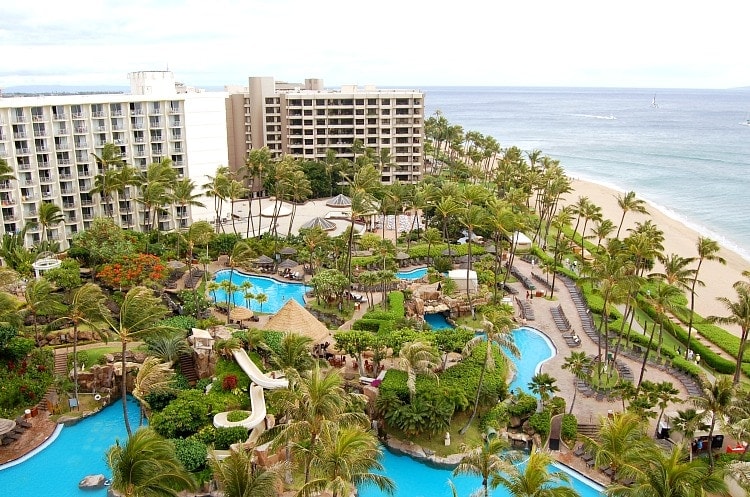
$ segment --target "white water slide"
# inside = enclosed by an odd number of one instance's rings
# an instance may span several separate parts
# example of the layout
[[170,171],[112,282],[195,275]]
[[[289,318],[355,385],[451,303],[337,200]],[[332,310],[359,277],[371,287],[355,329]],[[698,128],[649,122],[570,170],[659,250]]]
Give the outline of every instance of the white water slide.
[[254,383],[251,388],[250,396],[252,413],[248,418],[235,422],[231,422],[227,420],[228,412],[222,412],[215,415],[213,421],[214,427],[230,427],[241,426],[248,429],[252,429],[259,425],[265,420],[266,414],[266,407],[264,395],[264,389],[276,389],[288,387],[288,380],[272,378],[261,371],[249,357],[244,349],[241,349],[233,351],[234,357],[238,364]]
[[230,412],[222,412],[215,415],[213,421],[214,427],[232,427],[241,426],[250,430],[263,423],[267,414],[263,388],[258,385],[253,385],[251,388],[250,398],[251,402],[251,415],[242,420],[234,422],[228,421],[227,417]]
[[288,380],[283,378],[273,378],[263,373],[249,357],[244,349],[233,350],[234,357],[238,364],[254,383],[266,389],[271,389],[288,388]]

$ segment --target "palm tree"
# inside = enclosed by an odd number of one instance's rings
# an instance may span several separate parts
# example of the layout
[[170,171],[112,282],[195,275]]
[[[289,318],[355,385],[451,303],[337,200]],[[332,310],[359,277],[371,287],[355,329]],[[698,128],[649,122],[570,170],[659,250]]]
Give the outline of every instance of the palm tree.
[[151,289],[141,286],[135,286],[126,294],[120,307],[118,317],[104,316],[111,333],[121,342],[121,379],[121,393],[124,421],[128,435],[132,434],[127,411],[127,374],[126,361],[127,343],[161,331],[174,331],[170,327],[158,324],[169,312],[159,297],[154,295]]
[[151,230],[159,227],[156,223],[158,213],[164,210],[164,206],[167,205],[172,197],[170,191],[177,178],[177,174],[172,165],[171,159],[165,159],[160,162],[156,162],[149,164],[145,172],[142,173],[139,179],[140,193],[140,198],[136,200],[145,207],[144,223]]
[[728,497],[729,493],[724,478],[724,471],[711,469],[701,460],[689,461],[685,460],[686,447],[682,444],[673,446],[667,451],[655,446],[646,451],[640,463],[632,467],[635,475],[634,482],[627,486],[621,483],[615,483],[608,486],[605,492],[608,497],[699,497],[707,495],[723,496]]
[[[704,421],[704,412],[699,412],[693,408],[689,408],[684,410],[678,410],[675,418],[671,420],[672,427],[683,434],[683,442],[687,441],[688,442],[693,440],[695,432],[707,430],[709,427]],[[693,451],[689,449],[689,460],[692,460],[693,456]]]
[[395,493],[395,485],[391,479],[372,471],[384,470],[379,460],[382,454],[377,438],[372,432],[356,426],[344,426],[332,423],[325,426],[320,435],[320,444],[312,451],[313,478],[305,482],[296,495],[300,497],[311,497],[327,490],[334,497],[345,497],[351,495],[357,487],[376,486],[380,491],[390,494]]
[[184,467],[177,457],[172,443],[162,438],[150,428],[144,426],[127,439],[122,446],[119,441],[106,452],[107,464],[112,472],[111,488],[124,497],[178,497],[183,490],[194,491],[197,486],[192,476]]
[[259,312],[262,313],[263,311],[263,304],[268,301],[268,297],[266,293],[261,292],[255,294],[254,298],[259,304],[260,309]]
[[655,384],[653,389],[649,393],[657,400],[657,404],[660,409],[660,412],[657,421],[657,431],[665,410],[670,403],[677,402],[681,400],[679,396],[680,391],[669,381],[665,381]]
[[416,378],[418,374],[426,374],[436,378],[438,377],[433,370],[439,361],[439,355],[435,348],[423,342],[416,341],[405,343],[401,348],[399,352],[399,357],[407,373],[407,386],[412,403],[416,393]]
[[561,390],[555,385],[556,379],[547,373],[537,373],[532,378],[528,385],[532,392],[539,395],[542,408],[544,408],[545,402],[549,400],[552,394]]
[[147,342],[148,351],[160,360],[168,363],[171,368],[179,359],[180,355],[190,353],[191,349],[182,331],[173,333],[165,334],[160,334],[150,338]]
[[696,245],[698,256],[698,264],[695,270],[693,281],[691,285],[690,292],[691,297],[690,304],[690,315],[688,325],[688,336],[685,353],[686,360],[691,346],[691,339],[694,316],[694,311],[696,292],[696,285],[700,284],[698,278],[703,261],[715,261],[725,266],[726,260],[722,257],[718,255],[720,248],[717,242],[707,237],[699,237]]
[[99,325],[107,321],[109,313],[105,306],[106,298],[100,287],[92,283],[87,283],[72,292],[70,301],[62,315],[50,324],[65,323],[72,325],[73,329],[73,359],[75,400],[78,401],[78,376],[77,349],[78,333],[80,326],[85,325],[89,327],[98,335],[106,340],[106,334],[100,330]]
[[677,287],[667,284],[659,283],[654,291],[650,293],[646,299],[647,303],[653,307],[659,319],[659,337],[657,347],[657,355],[661,355],[661,348],[663,341],[663,335],[664,321],[669,319],[667,314],[674,311],[677,307],[676,299],[682,293]]
[[303,455],[305,479],[305,483],[309,482],[311,466],[317,447],[318,439],[328,425],[346,426],[355,425],[367,426],[367,419],[363,412],[349,410],[350,403],[358,398],[358,394],[347,393],[344,389],[344,381],[339,370],[331,368],[324,371],[316,362],[312,369],[300,374],[293,370],[289,371],[289,388],[273,392],[281,411],[287,414],[288,422],[282,425],[278,425],[267,432],[260,440],[274,440],[274,447],[291,445],[300,450]]
[[44,278],[38,278],[28,282],[24,290],[24,303],[22,309],[26,311],[32,318],[35,339],[38,345],[40,339],[39,335],[37,322],[40,315],[45,316],[58,315],[65,311],[65,307],[62,303],[60,295],[56,293],[48,280]]
[[590,370],[592,363],[591,358],[584,352],[571,351],[570,356],[566,357],[562,369],[569,369],[573,375],[574,380],[573,397],[570,407],[569,413],[572,414],[578,389],[576,386],[577,385],[577,381],[583,379]]
[[[98,189],[102,200],[102,207],[110,202],[111,194],[114,190],[107,184],[107,180],[111,178],[107,173],[112,169],[118,169],[124,166],[125,162],[121,155],[117,146],[113,143],[108,142],[103,145],[101,156],[92,153],[93,156],[98,166],[98,172],[101,179],[101,188]],[[106,216],[106,209],[104,213]]]
[[732,301],[725,297],[717,297],[717,300],[723,304],[730,313],[728,316],[721,317],[717,316],[710,316],[706,318],[708,322],[729,325],[736,325],[741,329],[740,339],[733,378],[733,382],[736,386],[739,383],[742,370],[743,359],[750,331],[750,283],[743,281],[739,281],[734,283],[733,287],[737,294],[737,299]]
[[[490,479],[504,472],[509,471],[512,466],[506,459],[506,452],[509,447],[508,442],[501,438],[496,437],[486,441],[470,450],[465,446],[460,447],[464,454],[459,463],[453,470],[453,476],[464,475],[478,476],[482,478],[482,496],[489,497]],[[493,490],[498,485],[494,485]]]
[[244,197],[247,192],[242,182],[232,179],[229,182],[227,190],[227,196],[230,201],[230,217],[232,221],[232,228],[235,235],[237,234],[234,210],[236,201]]
[[141,407],[140,412],[139,427],[142,423],[145,408],[150,410],[150,406],[147,400],[148,395],[152,393],[167,393],[172,391],[175,373],[171,368],[170,363],[161,363],[159,358],[150,356],[139,366],[134,383],[133,395],[139,402]]
[[579,497],[579,492],[567,485],[570,480],[568,475],[561,471],[550,472],[549,468],[554,459],[547,451],[534,450],[530,455],[523,469],[515,465],[509,465],[505,471],[493,473],[490,480],[490,487],[495,488],[501,486],[505,487],[513,497]]
[[619,238],[620,233],[624,220],[625,216],[628,212],[632,212],[644,214],[648,214],[644,201],[636,198],[636,195],[634,191],[630,191],[623,195],[618,195],[617,199],[619,207],[621,208],[623,212],[615,237]]
[[105,179],[107,186],[112,188],[112,191],[117,193],[120,202],[124,202],[127,222],[125,228],[129,228],[132,224],[131,213],[130,215],[132,198],[130,191],[130,186],[135,187],[139,185],[140,181],[140,174],[139,170],[124,163],[118,170],[116,170],[110,179]]
[[215,231],[218,235],[220,229],[224,230],[221,222],[221,218],[223,202],[228,196],[228,190],[230,179],[230,174],[229,169],[225,166],[220,166],[216,169],[215,176],[207,176],[209,182],[203,185],[204,194],[209,197],[213,197],[214,201],[215,219]]
[[512,319],[513,311],[511,306],[501,305],[485,310],[484,315],[484,320],[482,324],[485,333],[474,338],[466,344],[462,353],[465,356],[470,356],[475,348],[481,344],[485,346],[485,356],[477,388],[472,414],[464,427],[460,431],[461,435],[466,432],[476,416],[482,391],[485,372],[494,369],[495,365],[492,345],[495,343],[500,346],[500,350],[503,355],[505,349],[518,358],[520,353],[515,343],[511,331],[515,324]]
[[423,239],[427,242],[428,246],[427,254],[428,258],[428,262],[431,266],[433,264],[433,260],[431,252],[431,248],[434,244],[438,243],[442,240],[442,236],[439,230],[433,227],[430,227],[425,230],[422,236]]
[[279,495],[278,490],[283,487],[283,476],[286,470],[286,463],[279,463],[265,467],[257,464],[253,457],[253,450],[232,450],[229,456],[220,460],[213,453],[209,459],[209,463],[214,478],[225,497],[275,497]]
[[16,179],[14,175],[14,169],[10,166],[9,166],[5,158],[0,158],[0,182],[5,182]]
[[300,371],[308,370],[313,366],[314,361],[310,353],[310,349],[313,342],[311,338],[300,334],[289,331],[284,334],[278,348],[273,351],[269,360],[269,364],[276,370],[286,370],[291,368]]
[[[198,200],[201,196],[200,194],[194,193],[197,187],[193,181],[189,178],[184,178],[175,182],[172,188],[171,199],[174,204],[179,207],[179,210],[186,210],[188,206],[205,207],[203,203]],[[179,234],[182,229],[174,218],[175,228],[178,234],[176,252],[178,258],[180,257],[179,242],[180,238]]]
[[601,248],[602,244],[602,240],[606,239],[615,229],[615,225],[611,220],[607,219],[603,219],[597,221],[591,231],[593,235],[597,238],[597,248]]
[[474,234],[476,230],[484,227],[487,223],[487,216],[485,212],[485,208],[478,205],[471,204],[460,212],[459,219],[462,225],[467,228],[468,236],[467,244],[468,252],[466,276],[466,292],[470,310],[473,317],[475,316],[475,311],[471,299],[470,276],[472,265],[472,250]]
[[42,230],[42,240],[48,239],[48,230],[52,227],[58,225],[64,221],[64,217],[61,208],[56,204],[48,202],[43,202],[39,205],[38,214],[38,222]]
[[726,416],[732,411],[735,398],[736,387],[731,378],[727,376],[718,376],[714,383],[704,387],[702,396],[693,397],[692,401],[696,408],[704,415],[710,415],[708,439],[708,448],[710,467],[714,468],[713,449],[712,451],[713,440],[713,436],[717,423],[723,423]]
[[[262,187],[265,173],[270,167],[272,160],[271,152],[266,146],[259,149],[253,149],[249,151],[244,170],[244,176],[249,179],[251,195],[249,200],[246,238],[248,238],[252,225],[253,236],[255,236],[255,229],[252,219],[252,196],[256,190],[256,183]],[[258,229],[260,227],[261,195],[257,195],[259,208],[258,221]]]
[[628,476],[632,467],[643,463],[645,449],[651,441],[645,434],[643,430],[643,418],[632,412],[628,411],[621,413],[616,413],[611,417],[601,417],[599,433],[595,438],[583,436],[585,446],[593,453],[596,467],[606,466],[612,469],[617,478]]

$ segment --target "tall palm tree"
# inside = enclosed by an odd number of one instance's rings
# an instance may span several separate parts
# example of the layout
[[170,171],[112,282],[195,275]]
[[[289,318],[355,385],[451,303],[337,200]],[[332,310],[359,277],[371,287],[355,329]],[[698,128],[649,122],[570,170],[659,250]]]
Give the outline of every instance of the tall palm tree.
[[[508,442],[499,437],[495,437],[475,447],[471,448],[464,446],[461,448],[464,455],[457,466],[453,469],[453,476],[464,475],[478,476],[482,478],[482,487],[481,494],[485,497],[489,497],[490,483],[491,478],[504,472],[509,471],[512,466],[506,458],[507,451],[509,447]],[[493,490],[498,485],[494,485]]]
[[516,345],[511,331],[515,324],[512,318],[513,312],[512,307],[505,305],[500,305],[489,309],[485,310],[483,323],[484,335],[476,336],[466,344],[462,353],[465,356],[469,356],[476,347],[484,345],[485,349],[485,356],[477,388],[472,414],[464,427],[460,431],[461,435],[466,432],[476,416],[486,370],[492,371],[495,366],[492,343],[499,345],[502,355],[506,349],[517,358],[521,355]]
[[14,169],[8,165],[7,160],[3,158],[0,158],[0,182],[5,182],[16,179],[14,173]]
[[[92,154],[98,166],[98,175],[101,176],[101,186],[98,190],[100,194],[103,207],[110,202],[112,190],[106,182],[112,177],[106,174],[113,169],[118,169],[124,166],[125,162],[119,151],[119,148],[113,143],[108,142],[103,145],[101,155]],[[106,215],[106,211],[102,212]]]
[[165,159],[160,162],[150,163],[139,179],[140,197],[136,200],[145,207],[144,223],[151,230],[158,226],[156,222],[158,213],[164,211],[164,206],[170,203],[170,199],[172,198],[171,189],[177,178],[177,174],[172,165],[171,159]]
[[347,272],[347,276],[351,281],[352,277],[352,262],[351,264],[354,236],[354,225],[357,218],[371,211],[375,202],[373,195],[377,190],[380,184],[380,177],[379,173],[372,164],[367,164],[354,174],[349,183],[349,195],[351,199],[351,212],[348,245]]
[[325,426],[320,435],[320,442],[312,452],[313,477],[303,485],[297,493],[298,497],[311,497],[323,491],[329,491],[332,497],[347,497],[359,487],[374,485],[381,491],[389,494],[395,493],[395,485],[389,477],[373,472],[384,469],[379,460],[382,454],[377,438],[372,432],[357,426],[344,426],[332,423]]
[[622,209],[623,213],[615,236],[619,238],[621,229],[624,222],[625,215],[629,212],[633,212],[643,214],[648,214],[644,201],[635,197],[637,196],[634,191],[630,191],[623,195],[618,195],[617,199],[619,207]]
[[501,486],[505,487],[513,497],[579,497],[579,492],[567,485],[571,479],[567,474],[561,471],[550,472],[549,468],[554,459],[547,451],[534,450],[530,455],[523,469],[515,465],[509,465],[504,472],[495,472],[490,479],[490,487],[495,488]]
[[220,228],[223,232],[223,225],[221,222],[221,218],[223,203],[228,196],[228,192],[229,184],[231,180],[230,175],[229,168],[225,166],[218,166],[214,176],[206,175],[209,181],[203,185],[204,194],[209,197],[213,197],[214,201],[215,221],[215,230],[218,235]]
[[350,426],[354,425],[367,426],[367,419],[363,412],[349,410],[349,404],[358,398],[358,394],[347,393],[344,389],[344,381],[339,370],[331,368],[323,371],[317,363],[312,369],[300,374],[293,370],[289,371],[289,388],[272,392],[280,407],[280,412],[285,412],[289,421],[282,425],[278,425],[267,432],[261,437],[261,441],[274,440],[274,447],[291,446],[301,452],[304,464],[305,484],[310,480],[310,473],[313,456],[317,449],[318,439],[328,425]]
[[702,396],[693,397],[692,401],[696,408],[705,415],[710,415],[708,439],[708,445],[709,461],[712,469],[714,466],[714,461],[712,448],[714,431],[717,425],[724,422],[725,417],[732,411],[735,398],[736,386],[730,377],[726,376],[718,376],[714,383],[704,387]]
[[64,221],[64,217],[61,208],[56,204],[49,202],[43,202],[39,205],[38,214],[38,222],[42,230],[42,240],[46,240],[48,237],[48,231],[50,228],[58,225]]
[[128,343],[154,333],[165,331],[173,331],[173,328],[159,324],[160,322],[169,312],[160,299],[151,289],[141,286],[136,286],[129,290],[125,296],[119,310],[117,318],[105,315],[105,320],[111,332],[121,344],[121,396],[125,426],[129,437],[132,433],[127,412],[127,379],[126,356]]
[[296,169],[289,178],[289,187],[290,197],[292,201],[292,211],[289,222],[287,237],[290,237],[293,223],[296,215],[297,205],[307,200],[312,194],[311,184],[309,180],[301,169]]
[[52,286],[48,280],[43,277],[38,279],[33,279],[27,283],[24,292],[24,303],[22,308],[26,313],[32,317],[33,328],[35,339],[38,345],[40,340],[37,321],[39,316],[43,316],[58,315],[65,311],[65,307],[62,303],[61,295],[55,293]]
[[214,453],[209,459],[209,463],[214,478],[225,497],[277,497],[279,489],[283,487],[283,477],[286,470],[286,463],[279,463],[269,466],[262,466],[257,464],[253,457],[254,452],[250,450],[232,450],[228,457],[219,460]]
[[433,264],[433,260],[432,256],[431,251],[432,246],[440,242],[442,238],[440,231],[433,227],[430,227],[425,230],[422,237],[428,244],[427,254],[428,258],[428,262],[431,266]]
[[717,300],[723,304],[730,314],[722,317],[716,316],[711,316],[707,317],[707,321],[714,323],[734,325],[738,326],[741,331],[738,351],[733,378],[733,382],[736,386],[740,380],[744,355],[748,340],[748,333],[750,333],[750,284],[746,281],[739,281],[734,283],[733,287],[737,294],[737,298],[734,302],[726,297],[717,297]]
[[691,344],[692,331],[694,316],[694,312],[696,292],[696,286],[700,284],[702,287],[702,283],[698,279],[700,270],[704,261],[714,261],[725,266],[726,260],[718,254],[720,250],[719,244],[715,241],[707,237],[699,237],[696,246],[698,255],[697,259],[698,263],[694,273],[693,281],[690,290],[690,315],[688,325],[688,336],[685,353],[685,358],[687,359]]
[[105,306],[106,297],[99,286],[93,283],[87,283],[73,291],[65,311],[51,324],[65,323],[73,326],[73,359],[75,400],[78,401],[78,378],[77,345],[79,328],[83,325],[90,327],[95,333],[106,340],[106,334],[100,329],[100,325],[105,323],[109,313]]
[[178,497],[183,490],[194,491],[197,487],[195,481],[176,456],[174,446],[171,442],[162,438],[150,428],[144,426],[127,439],[123,445],[118,442],[106,451],[107,464],[113,473],[111,488],[124,497]]
[[541,372],[534,375],[528,385],[531,391],[539,396],[542,408],[544,407],[545,402],[549,400],[552,395],[561,390],[555,384],[557,380],[547,373],[541,373]]
[[131,217],[131,206],[132,198],[131,187],[137,187],[140,183],[140,174],[138,170],[130,165],[124,164],[119,169],[115,170],[115,174],[111,178],[106,180],[114,192],[116,192],[121,203],[124,202],[127,222],[125,228],[129,228],[133,223]]
[[[197,187],[193,181],[189,178],[181,178],[172,185],[171,200],[181,210],[185,210],[188,206],[195,207],[206,207],[203,203],[198,200],[202,195],[195,193]],[[176,208],[174,221],[175,229],[178,234],[176,251],[178,259],[180,256],[179,244],[180,238],[179,234],[181,229],[176,220],[177,209]]]
[[[261,187],[258,193],[262,190],[264,175],[268,170],[272,162],[272,156],[270,151],[266,146],[259,149],[253,149],[248,152],[248,157],[245,164],[244,171],[244,177],[249,180],[249,186],[251,194],[248,207],[248,218],[247,223],[246,238],[248,238],[252,226],[253,237],[255,235],[255,228],[252,218],[252,200],[253,196],[256,192],[256,184]],[[258,221],[258,228],[260,228],[261,195],[257,195],[259,208]]]
[[469,307],[473,317],[475,316],[475,312],[471,298],[470,275],[472,267],[472,250],[474,234],[476,230],[484,228],[488,221],[484,207],[472,204],[460,212],[459,219],[462,225],[467,228],[468,238],[467,244],[468,252],[466,278],[466,293]]
[[570,407],[569,414],[572,414],[576,399],[578,388],[576,387],[577,381],[584,378],[591,367],[592,361],[585,352],[581,351],[582,352],[571,351],[570,356],[566,357],[562,369],[569,369],[573,375],[574,382],[573,397]]
[[605,492],[608,497],[700,497],[707,495],[712,495],[728,497],[729,493],[724,478],[724,471],[710,469],[702,460],[686,461],[685,446],[680,444],[672,446],[670,451],[655,446],[646,451],[641,461],[632,467],[635,476],[633,484],[614,483],[608,486]]
[[230,179],[227,190],[227,196],[230,202],[230,217],[232,221],[232,228],[235,235],[237,234],[235,214],[234,214],[236,202],[241,199],[246,195],[247,191],[242,182],[234,179]]
[[416,378],[418,374],[425,374],[438,378],[433,369],[439,362],[439,354],[435,348],[423,342],[416,341],[405,343],[401,348],[399,352],[399,357],[403,366],[407,373],[407,386],[412,403],[416,393]]

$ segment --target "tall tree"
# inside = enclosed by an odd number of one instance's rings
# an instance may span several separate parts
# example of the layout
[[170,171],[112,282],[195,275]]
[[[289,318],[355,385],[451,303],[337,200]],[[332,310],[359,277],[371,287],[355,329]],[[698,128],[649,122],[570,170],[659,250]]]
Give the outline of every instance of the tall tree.
[[38,331],[38,317],[59,315],[65,311],[65,307],[62,303],[60,295],[56,293],[48,280],[44,278],[38,278],[28,282],[24,290],[24,303],[22,308],[26,313],[32,317],[32,321],[35,339],[38,345],[40,341],[40,337]]
[[630,476],[631,468],[643,462],[645,449],[651,441],[645,434],[643,430],[643,418],[630,411],[622,413],[616,413],[611,417],[600,417],[600,427],[597,437],[584,436],[584,444],[593,454],[596,467],[606,466],[614,471],[617,478]]
[[439,357],[435,348],[423,342],[416,341],[405,343],[401,348],[399,352],[399,358],[407,373],[407,386],[410,397],[410,401],[413,401],[416,394],[416,379],[418,374],[425,374],[430,375],[436,378],[437,376],[433,370],[438,363]]
[[209,464],[212,470],[213,476],[225,497],[277,497],[279,489],[283,487],[283,476],[287,468],[285,463],[279,463],[266,467],[256,464],[253,450],[232,450],[228,457],[219,460],[214,453],[209,459]]
[[144,426],[127,439],[123,445],[118,442],[106,451],[107,464],[113,473],[111,488],[124,497],[178,497],[183,490],[193,491],[197,489],[195,481],[176,456],[173,443],[162,438],[150,428]]
[[719,255],[720,248],[717,242],[706,237],[699,237],[696,245],[698,256],[698,264],[695,270],[690,292],[691,297],[690,302],[690,315],[688,325],[688,338],[686,346],[685,355],[686,360],[691,346],[692,329],[693,325],[696,290],[696,286],[703,283],[698,280],[700,270],[704,261],[715,261],[725,266],[726,260]]
[[193,181],[189,178],[183,178],[176,181],[172,187],[171,200],[179,209],[175,209],[175,218],[173,221],[175,225],[175,229],[178,234],[176,251],[178,259],[180,256],[179,244],[180,238],[179,234],[182,228],[176,220],[177,211],[185,210],[189,207],[206,207],[203,203],[198,200],[202,195],[195,193],[197,187]]
[[[111,202],[111,196],[112,190],[106,182],[111,177],[106,174],[113,169],[118,169],[124,166],[125,162],[117,146],[114,143],[108,142],[103,145],[101,155],[92,154],[98,166],[98,175],[101,176],[101,188],[98,189],[101,197],[101,203],[102,207]],[[104,208],[101,215],[109,215]]]
[[60,224],[64,221],[64,217],[61,208],[56,204],[49,202],[43,202],[39,205],[38,214],[38,222],[42,230],[42,242],[48,238],[48,232],[51,228]]
[[592,361],[585,352],[582,351],[578,352],[572,350],[570,356],[566,357],[561,369],[568,369],[573,375],[574,380],[573,397],[570,407],[569,414],[572,414],[576,399],[578,388],[576,387],[577,381],[584,378],[591,367]]
[[[507,460],[508,442],[501,438],[495,437],[475,447],[471,448],[463,446],[462,451],[464,454],[459,463],[453,470],[453,476],[464,475],[469,475],[481,477],[482,481],[481,495],[485,497],[489,497],[490,484],[491,478],[501,474],[510,470],[512,466]],[[500,482],[496,480],[497,484],[491,488],[496,488]]]
[[619,207],[621,208],[623,212],[616,234],[616,238],[619,238],[621,229],[624,222],[625,216],[628,212],[633,212],[643,214],[648,214],[644,201],[637,198],[634,191],[630,191],[623,195],[618,195],[617,199]]
[[737,294],[737,299],[733,301],[725,297],[717,297],[717,300],[723,304],[730,314],[724,317],[714,316],[708,316],[707,321],[715,323],[734,325],[738,326],[741,330],[740,339],[733,378],[733,382],[736,386],[740,380],[744,355],[750,330],[750,284],[746,281],[739,281],[734,283],[733,287]]
[[731,378],[727,376],[718,376],[714,383],[704,387],[702,396],[696,396],[692,398],[693,403],[698,410],[709,417],[708,450],[709,462],[712,469],[714,466],[713,447],[712,449],[714,432],[718,424],[723,423],[726,416],[732,411],[735,398],[736,387]]
[[105,315],[105,319],[110,331],[121,344],[121,396],[125,426],[129,437],[132,433],[127,412],[127,362],[126,355],[128,342],[140,339],[150,334],[162,331],[174,331],[171,327],[161,325],[160,322],[169,312],[160,299],[151,289],[141,286],[136,286],[127,292],[123,300],[116,318]]
[[578,491],[567,485],[571,479],[567,474],[561,471],[549,471],[550,466],[554,460],[550,453],[535,449],[530,455],[523,468],[516,465],[508,465],[505,471],[495,473],[491,476],[490,485],[494,488],[501,486],[505,487],[513,497],[579,497]]

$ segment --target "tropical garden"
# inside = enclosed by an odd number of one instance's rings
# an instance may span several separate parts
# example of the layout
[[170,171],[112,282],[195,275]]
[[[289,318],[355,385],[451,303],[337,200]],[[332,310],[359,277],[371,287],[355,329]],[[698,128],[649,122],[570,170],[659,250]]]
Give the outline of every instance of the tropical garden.
[[[52,391],[80,402],[82,365],[107,361],[78,346],[114,341],[120,375],[115,388],[129,436],[107,451],[113,488],[123,495],[172,495],[213,482],[228,495],[276,495],[288,488],[305,497],[326,491],[337,497],[367,484],[392,493],[395,484],[380,471],[381,443],[389,438],[414,441],[441,456],[455,449],[442,444],[448,431],[465,454],[454,473],[480,475],[482,495],[502,486],[514,495],[572,495],[562,474],[548,471],[551,455],[536,449],[521,468],[500,432],[510,428],[532,434],[540,447],[550,433],[553,416],[562,416],[562,437],[571,447],[580,444],[611,476],[610,495],[675,495],[724,494],[723,474],[729,470],[744,484],[742,455],[692,458],[691,448],[678,444],[668,451],[654,443],[647,426],[673,403],[690,401],[696,408],[680,411],[676,426],[688,441],[698,431],[720,429],[740,440],[748,440],[748,359],[744,355],[750,323],[750,277],[735,284],[736,295],[721,299],[728,312],[723,316],[699,316],[694,309],[701,271],[710,263],[722,263],[717,242],[700,237],[694,258],[662,253],[663,233],[649,220],[622,231],[626,215],[647,210],[632,191],[619,197],[622,219],[609,220],[586,198],[565,202],[572,186],[559,163],[536,150],[502,149],[494,139],[460,128],[438,113],[426,120],[425,152],[431,173],[417,184],[380,184],[380,170],[392,166],[389,155],[353,143],[353,160],[340,160],[332,153],[323,161],[307,161],[287,156],[275,160],[268,149],[252,150],[241,171],[218,168],[201,188],[212,201],[217,223],[198,222],[164,233],[158,221],[199,203],[198,186],[175,177],[167,161],[137,172],[107,146],[98,161],[97,191],[103,210],[86,231],[75,234],[59,268],[33,279],[32,264],[40,254],[61,252],[53,234],[63,219],[59,206],[40,204],[38,221],[2,238],[0,253],[5,263],[0,277],[0,417],[15,417]],[[515,279],[510,270],[517,256],[514,233],[528,233],[548,287],[545,298],[554,299],[561,275],[577,282],[593,315],[598,334],[599,360],[574,351],[564,361],[570,376],[558,381],[604,381],[606,361],[636,344],[644,354],[638,382],[616,381],[608,391],[622,401],[622,412],[603,420],[596,436],[578,435],[575,405],[556,395],[558,378],[538,373],[528,386],[532,394],[508,391],[507,380],[513,357],[523,355],[513,341],[514,310],[502,300]],[[230,270],[247,269],[261,256],[274,257],[281,247],[291,246],[310,269],[308,306],[333,322],[350,318],[354,307],[347,295],[353,284],[364,291],[369,309],[348,329],[333,332],[337,349],[355,359],[359,371],[349,375],[312,355],[312,341],[296,331],[239,330],[214,344],[215,370],[192,385],[182,373],[178,357],[189,352],[188,330],[222,324],[208,266],[223,255]],[[350,229],[335,238],[318,229],[260,234],[260,204],[253,192],[273,196],[277,216],[283,202],[294,204],[343,192],[351,199]],[[428,280],[441,283],[442,294],[458,301],[458,326],[436,332],[409,311],[413,295],[396,289],[399,253],[429,265]],[[248,412],[250,380],[232,359],[232,351],[242,347],[263,371],[283,371],[290,386],[266,395],[267,411],[276,421],[255,438],[244,428],[214,428],[212,415],[226,411]],[[648,358],[657,358],[702,382],[703,395],[680,400],[672,384],[651,382],[643,375]],[[353,226],[369,216],[421,213],[425,223],[416,223],[394,243],[376,230],[359,236]],[[442,276],[461,256],[467,271],[476,271],[479,291],[459,286]],[[118,225],[111,215],[114,204],[147,212],[141,231]],[[138,399],[149,426],[130,427],[127,414],[127,393]],[[165,292],[169,282],[203,268],[192,288],[175,293]],[[378,381],[376,398],[365,397],[358,377],[376,376],[386,362],[390,367]],[[64,373],[55,375],[54,348],[72,347]],[[234,211],[240,201],[248,202],[249,214],[240,226]],[[41,231],[39,243],[30,249],[25,243],[27,230]],[[263,303],[265,296],[243,287],[245,299]],[[146,358],[134,367],[126,359],[134,349]],[[1,163],[0,179],[12,179],[12,169]],[[703,358],[700,367],[687,357],[689,349]],[[220,218],[229,206],[231,232]],[[740,327],[739,337],[716,325]],[[260,446],[266,447],[265,464],[258,464]],[[223,313],[240,304],[227,298]],[[647,332],[640,333],[632,323],[637,319]],[[231,277],[223,290],[233,296]],[[727,353],[717,355],[705,340]],[[480,235],[488,244],[471,243]]]

